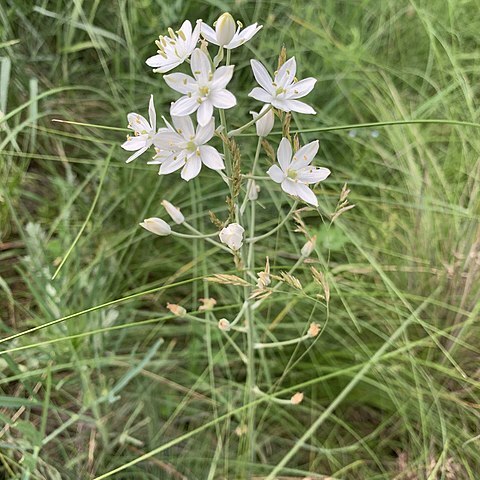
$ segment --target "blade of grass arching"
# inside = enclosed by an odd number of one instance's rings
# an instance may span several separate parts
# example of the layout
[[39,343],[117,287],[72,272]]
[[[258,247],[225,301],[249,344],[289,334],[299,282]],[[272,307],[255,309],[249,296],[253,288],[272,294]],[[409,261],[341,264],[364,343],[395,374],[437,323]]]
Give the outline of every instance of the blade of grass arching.
[[104,129],[115,131],[131,132],[131,130],[127,128],[115,127],[103,125],[87,123],[72,121],[65,120],[61,119],[52,119],[52,122],[69,124],[73,125],[91,127],[93,128]]
[[9,57],[1,57],[0,68],[0,110],[5,114],[7,110],[7,103],[9,87],[10,76],[11,66],[11,61]]
[[33,468],[30,468],[30,462],[27,463],[29,469],[26,476],[27,480],[29,478],[31,473],[35,470],[38,460],[39,455],[42,445],[41,439],[45,438],[48,417],[49,407],[51,395],[52,379],[51,370],[49,365],[46,372],[46,386],[45,395],[42,408],[42,415],[41,419],[39,435],[40,443],[34,446],[33,453],[32,455],[33,459],[32,463]]
[[37,130],[36,130],[38,115],[38,101],[35,100],[38,98],[38,80],[35,78],[31,78],[29,82],[29,92],[30,98],[34,100],[29,106],[29,117],[32,127],[30,134],[30,138],[28,148],[31,151],[35,149],[36,141]]
[[101,193],[103,184],[107,173],[109,164],[115,148],[113,146],[110,150],[110,152],[105,160],[105,165],[102,173],[100,177],[99,185],[95,196],[89,211],[86,218],[81,227],[74,240],[61,261],[52,277],[52,281],[56,278],[62,268],[70,255],[73,251],[89,221],[92,214],[94,210]]
[[107,398],[110,403],[114,403],[119,397],[116,396],[132,379],[138,375],[138,374],[153,357],[156,353],[158,349],[164,342],[164,338],[159,338],[154,344],[147,352],[142,360],[128,371],[117,382],[110,390],[107,395]]
[[[318,127],[306,129],[292,129],[290,133],[308,133],[323,132],[347,130],[366,128],[371,128],[389,126],[397,126],[415,124],[440,124],[464,126],[468,126],[478,128],[480,128],[480,123],[459,120],[439,119],[413,119],[411,120],[397,120],[377,122],[370,122],[366,123],[342,125],[326,127]],[[273,131],[268,135],[283,135],[283,131]],[[252,133],[245,134],[243,133],[238,135],[243,137],[250,136],[256,136],[256,134]]]
[[45,323],[17,333],[4,338],[0,340],[0,344],[14,339],[63,322],[80,316],[89,313],[103,309],[110,306],[130,301],[134,299],[164,290],[191,283],[198,280],[202,280],[203,276],[198,278],[181,281],[139,292],[91,307],[83,310]]
[[363,378],[367,373],[378,361],[382,356],[390,347],[406,330],[409,326],[415,322],[418,315],[429,303],[425,302],[419,306],[403,324],[401,324],[389,338],[364,365],[360,370],[335,399],[323,412],[318,418],[305,432],[290,450],[280,461],[264,480],[274,480],[278,474],[305,444],[308,439],[312,436],[331,414],[343,401],[353,389]]

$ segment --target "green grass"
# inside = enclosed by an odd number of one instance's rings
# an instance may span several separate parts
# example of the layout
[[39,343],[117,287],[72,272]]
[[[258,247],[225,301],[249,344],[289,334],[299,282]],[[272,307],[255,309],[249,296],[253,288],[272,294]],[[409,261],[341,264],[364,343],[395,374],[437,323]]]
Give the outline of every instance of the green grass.
[[[477,479],[480,470],[478,428],[479,419],[480,205],[480,129],[468,124],[418,123],[338,130],[328,128],[354,124],[430,119],[479,123],[478,6],[476,0],[382,1],[222,1],[87,0],[38,2],[7,0],[0,4],[0,109],[8,120],[0,124],[0,343],[0,477],[24,479],[92,479],[121,468],[110,478],[139,479],[305,478],[427,480]],[[261,342],[282,341],[302,335],[312,320],[322,324],[321,335],[313,342],[262,351],[256,358],[257,386],[266,394],[246,403],[246,369],[236,350],[247,351],[241,334],[224,335],[197,311],[200,297],[216,297],[215,317],[233,319],[243,302],[242,288],[208,283],[202,279],[216,273],[236,273],[231,257],[208,244],[177,238],[153,238],[137,226],[147,216],[164,215],[160,200],[168,198],[199,228],[214,231],[206,213],[209,209],[225,219],[224,189],[217,177],[205,169],[196,181],[185,184],[177,176],[161,177],[142,159],[125,165],[124,132],[51,122],[56,119],[125,128],[127,111],[146,112],[149,93],[154,93],[158,113],[167,114],[172,91],[144,64],[158,35],[186,18],[212,21],[226,8],[246,24],[259,20],[265,27],[252,42],[231,56],[237,67],[232,90],[248,92],[254,81],[247,61],[254,55],[273,67],[282,44],[297,57],[300,78],[314,75],[319,81],[309,100],[319,114],[294,118],[303,142],[320,139],[319,162],[334,173],[317,191],[323,216],[310,212],[303,216],[309,231],[318,233],[314,265],[326,273],[332,291],[328,309],[306,263],[295,270],[303,290],[284,286],[267,300],[255,327]],[[275,271],[291,269],[305,240],[291,223],[258,245],[255,266],[261,270],[267,254]],[[290,208],[289,200],[271,185],[264,184],[263,208],[257,208],[258,233],[278,224]],[[348,182],[353,208],[329,226],[328,215],[334,211],[344,182]],[[243,94],[238,101],[245,118],[230,119],[233,128],[242,125],[256,103]],[[193,317],[176,319],[165,309],[166,302],[181,303]],[[254,153],[254,137],[238,138],[246,162]],[[249,435],[237,436],[236,428],[255,423],[254,446],[249,453]],[[295,407],[280,402],[302,390],[305,400]],[[265,170],[270,161],[262,155],[261,167]],[[280,137],[269,138],[275,147]]]

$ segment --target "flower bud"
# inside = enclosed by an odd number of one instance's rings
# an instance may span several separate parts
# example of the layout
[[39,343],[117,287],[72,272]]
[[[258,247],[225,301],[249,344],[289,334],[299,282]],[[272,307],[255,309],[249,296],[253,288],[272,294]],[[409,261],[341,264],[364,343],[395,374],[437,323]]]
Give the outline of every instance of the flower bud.
[[[255,123],[257,135],[260,137],[266,137],[270,133],[273,128],[275,118],[273,110],[271,109],[261,118]],[[268,108],[271,106],[266,103],[262,108],[259,113],[255,112],[250,112],[254,120]]]
[[250,201],[254,201],[258,199],[258,194],[260,189],[257,185],[254,179],[249,179],[247,183],[247,194],[248,198]]
[[154,217],[146,219],[140,223],[140,226],[154,234],[161,236],[166,236],[171,234],[171,227],[163,220],[159,218]]
[[217,303],[216,299],[212,298],[200,298],[199,300],[203,305],[200,306],[198,310],[201,311],[205,311],[212,310]]
[[319,334],[320,330],[320,325],[316,323],[312,322],[308,330],[308,335],[311,337],[315,337]]
[[228,45],[235,35],[236,27],[235,21],[230,13],[226,12],[221,15],[216,22],[215,28],[216,32],[217,41],[221,47]]
[[307,257],[311,254],[314,249],[315,244],[316,240],[316,236],[313,237],[305,243],[301,250],[301,254],[303,257]]
[[244,228],[240,224],[236,223],[230,223],[227,227],[223,228],[219,234],[221,242],[225,244],[230,248],[235,251],[240,249],[243,243],[243,238]]
[[185,218],[178,207],[176,207],[172,204],[166,200],[163,200],[161,203],[173,221],[177,224],[182,224],[185,220]]
[[223,318],[219,320],[218,324],[218,328],[223,331],[229,331],[230,329],[230,323],[227,319]]
[[304,395],[302,392],[297,392],[292,396],[290,400],[291,404],[296,405],[300,404],[303,401]]
[[166,308],[175,315],[178,316],[183,316],[187,313],[185,308],[177,304],[175,304],[167,303]]

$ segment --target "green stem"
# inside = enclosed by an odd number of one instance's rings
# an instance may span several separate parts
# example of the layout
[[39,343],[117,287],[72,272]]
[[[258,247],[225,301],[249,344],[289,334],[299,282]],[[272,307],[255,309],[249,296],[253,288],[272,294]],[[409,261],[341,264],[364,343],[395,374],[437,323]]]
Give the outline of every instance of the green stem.
[[272,105],[268,105],[270,106],[253,119],[237,129],[230,131],[227,135],[229,138],[235,136],[239,135],[241,132],[249,127],[254,124],[264,116],[273,108]]
[[[388,126],[418,124],[443,124],[450,125],[469,126],[477,128],[480,128],[480,123],[455,120],[441,119],[419,119],[417,120],[405,120],[393,121],[373,122],[358,124],[352,124],[327,127],[322,127],[307,129],[291,130],[291,133],[305,133],[324,132],[345,130],[354,129],[379,127]],[[283,135],[283,132],[278,131],[276,132],[271,132],[270,135]],[[255,134],[243,134],[243,136],[252,136]]]
[[268,232],[259,236],[255,237],[251,237],[246,240],[246,243],[252,244],[264,239],[270,236],[280,229],[289,219],[292,214],[295,210],[298,204],[298,201],[295,201],[292,206],[290,210],[284,218],[278,225]]

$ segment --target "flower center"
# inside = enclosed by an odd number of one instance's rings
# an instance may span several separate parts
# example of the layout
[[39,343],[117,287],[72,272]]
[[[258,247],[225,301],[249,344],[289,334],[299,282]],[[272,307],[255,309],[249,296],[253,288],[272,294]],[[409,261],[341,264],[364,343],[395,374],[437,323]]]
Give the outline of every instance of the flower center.
[[287,177],[293,180],[296,180],[298,176],[298,174],[296,170],[290,169],[287,172]]
[[208,96],[209,92],[210,92],[210,88],[208,86],[204,86],[199,88],[199,92],[202,97],[204,97]]
[[278,95],[279,95],[286,92],[286,90],[282,87],[278,87],[275,92],[277,96]]
[[189,141],[186,146],[186,148],[189,152],[193,152],[195,151],[197,147],[195,143],[193,141]]

